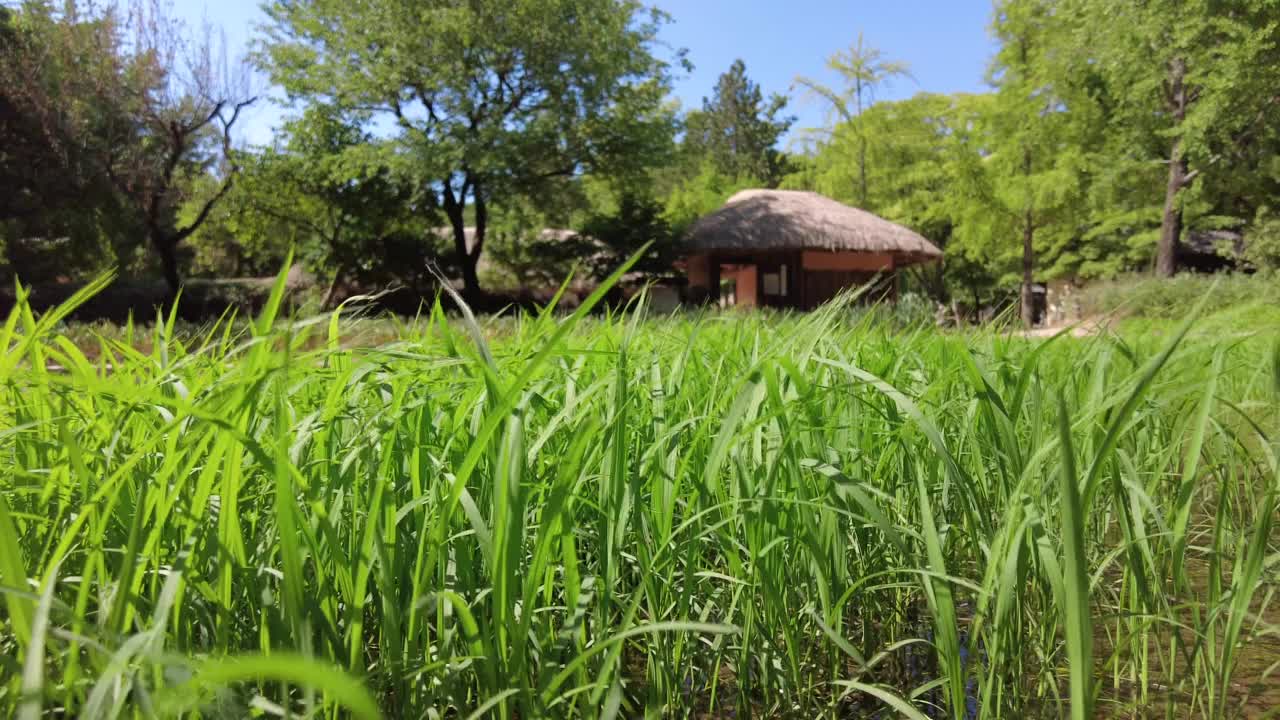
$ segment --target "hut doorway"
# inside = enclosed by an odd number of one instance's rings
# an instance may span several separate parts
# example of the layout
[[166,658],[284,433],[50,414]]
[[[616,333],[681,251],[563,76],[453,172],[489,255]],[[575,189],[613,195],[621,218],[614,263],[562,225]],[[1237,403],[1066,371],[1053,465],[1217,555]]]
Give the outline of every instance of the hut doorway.
[[721,307],[727,307],[736,305],[750,307],[758,306],[758,293],[759,275],[757,265],[750,263],[735,262],[718,264],[719,289],[718,302]]
[[715,259],[715,268],[718,281],[718,304],[722,306],[793,308],[799,306],[799,289],[797,285],[797,265],[789,253],[778,255],[760,254],[747,257]]
[[807,310],[816,308],[848,289],[869,285],[860,296],[862,303],[896,300],[896,275],[893,258],[887,254],[802,251],[783,252],[732,254],[707,253],[691,256],[687,265],[691,288],[702,291],[698,301],[709,301],[721,307],[763,307]]

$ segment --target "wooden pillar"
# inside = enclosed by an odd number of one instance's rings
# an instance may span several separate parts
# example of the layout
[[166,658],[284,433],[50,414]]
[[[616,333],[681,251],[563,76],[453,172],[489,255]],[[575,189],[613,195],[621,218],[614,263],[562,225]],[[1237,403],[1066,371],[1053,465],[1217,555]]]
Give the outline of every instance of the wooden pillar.
[[764,296],[764,269],[760,264],[760,255],[753,255],[751,258],[751,265],[755,266],[755,307],[763,307],[768,304]]
[[793,251],[788,258],[788,286],[789,294],[788,301],[791,306],[800,310],[805,310],[803,287],[802,255],[800,251]]
[[718,305],[720,297],[720,260],[717,255],[712,254],[708,256],[709,268],[708,267],[709,286],[707,298],[710,303],[714,305]]
[[810,309],[808,284],[808,274],[804,266],[804,256],[803,251],[797,251],[796,256],[797,280],[797,291],[799,295],[800,309],[807,311]]

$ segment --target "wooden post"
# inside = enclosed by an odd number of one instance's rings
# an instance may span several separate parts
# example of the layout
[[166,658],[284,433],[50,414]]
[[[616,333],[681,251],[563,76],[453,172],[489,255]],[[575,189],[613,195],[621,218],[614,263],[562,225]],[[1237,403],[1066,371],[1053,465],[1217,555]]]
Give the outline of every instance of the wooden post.
[[720,298],[720,258],[714,254],[708,256],[709,267],[708,270],[709,283],[708,294],[708,301],[714,305],[718,305]]
[[764,290],[764,269],[760,262],[761,256],[757,255],[752,255],[751,262],[755,269],[755,279],[756,289],[755,294],[757,307],[766,307],[768,303]]

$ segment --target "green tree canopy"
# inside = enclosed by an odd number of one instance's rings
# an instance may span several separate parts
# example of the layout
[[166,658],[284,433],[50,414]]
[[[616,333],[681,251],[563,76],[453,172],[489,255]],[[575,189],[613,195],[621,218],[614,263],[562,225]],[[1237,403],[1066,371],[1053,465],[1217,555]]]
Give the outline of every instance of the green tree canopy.
[[[207,255],[231,254],[234,264],[272,273],[292,245],[298,259],[331,282],[324,304],[329,305],[335,290],[345,279],[379,284],[395,282],[423,291],[429,282],[429,264],[437,259],[443,239],[433,232],[433,215],[416,211],[418,188],[398,172],[393,147],[318,105],[284,126],[284,143],[244,155],[240,180],[215,217],[194,240]],[[199,211],[198,198],[185,209],[188,214]]]
[[767,187],[776,187],[786,169],[786,156],[776,147],[794,122],[794,117],[783,114],[787,104],[785,96],[774,93],[766,100],[759,86],[747,76],[745,63],[740,59],[734,61],[729,70],[720,75],[711,96],[703,98],[702,110],[690,112],[685,121],[685,150],[695,168],[708,162],[718,174],[732,178],[757,178]]
[[823,138],[830,138],[840,124],[853,129],[858,153],[858,206],[866,208],[869,202],[868,157],[869,138],[861,132],[861,125],[853,121],[875,102],[875,91],[900,77],[910,77],[909,66],[904,62],[886,59],[881,50],[866,43],[860,32],[855,42],[846,50],[837,52],[828,58],[826,67],[839,75],[843,86],[829,86],[809,77],[797,76],[795,83],[828,105],[828,127],[820,130],[810,129],[811,134],[816,133]]
[[[640,171],[645,164],[663,156],[672,134],[672,118],[664,103],[668,85],[668,64],[654,55],[657,29],[665,17],[633,0],[477,0],[470,2],[387,0],[353,3],[342,0],[275,1],[266,6],[270,23],[258,57],[273,78],[296,100],[335,107],[369,124],[393,122],[398,155],[420,185],[424,212],[439,207],[448,219],[466,290],[479,291],[476,264],[483,250],[491,203],[546,196],[580,173],[620,174]],[[465,231],[470,207],[475,229],[469,244]]]
[[[205,220],[230,188],[236,172],[232,156],[232,129],[252,100],[239,76],[232,71],[210,28],[198,34],[168,15],[158,3],[137,0],[125,9],[72,1],[56,5],[50,0],[29,0],[15,13],[7,10],[0,18],[0,110],[5,150],[0,151],[0,169],[10,202],[0,201],[0,219],[17,242],[29,238],[69,240],[77,255],[99,258],[106,265],[121,263],[139,236],[148,240],[171,291],[176,292],[180,280],[176,250]],[[216,191],[204,195],[201,207],[184,222],[178,219],[194,188],[206,185],[216,178]],[[105,234],[109,242],[91,242]]]
[[1235,173],[1234,167],[1258,156],[1259,142],[1280,119],[1280,14],[1270,0],[1135,2],[1109,2],[1105,0],[1068,0],[1055,13],[1056,27],[1076,56],[1064,55],[1063,62],[1074,62],[1079,79],[1095,78],[1094,95],[1106,114],[1112,135],[1107,163],[1134,176],[1149,177],[1139,166],[1163,163],[1166,173],[1158,188],[1148,188],[1147,200],[1109,209],[1102,222],[1154,204],[1160,207],[1156,265],[1158,274],[1169,277],[1175,270],[1175,252],[1190,208],[1208,216],[1224,212],[1246,220],[1252,213],[1209,201],[1194,209],[1188,191],[1215,169]]
[[128,137],[120,132],[133,126],[120,94],[98,92],[119,85],[127,67],[118,46],[122,20],[117,12],[84,13],[74,4],[59,8],[50,2],[27,1],[14,8],[0,6],[0,235],[8,267],[28,283],[54,276],[98,272],[130,254],[128,239],[139,235],[137,224],[124,213],[97,153],[108,141],[128,145]]

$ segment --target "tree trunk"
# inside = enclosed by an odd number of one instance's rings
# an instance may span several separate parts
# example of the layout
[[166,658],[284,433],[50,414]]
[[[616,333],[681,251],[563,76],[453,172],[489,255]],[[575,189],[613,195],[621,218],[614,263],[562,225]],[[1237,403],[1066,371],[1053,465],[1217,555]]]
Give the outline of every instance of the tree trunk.
[[860,193],[860,205],[861,209],[867,210],[868,192],[866,157],[867,150],[866,129],[862,125],[861,117],[863,108],[862,98],[863,90],[863,83],[860,77],[856,80],[856,88],[855,95],[859,134],[859,171]]
[[472,188],[472,195],[474,203],[476,225],[472,244],[468,256],[468,264],[465,270],[469,275],[472,291],[476,295],[481,291],[477,274],[478,263],[484,248],[487,232],[487,203],[483,193],[483,189],[479,182],[474,182]]
[[176,243],[161,232],[153,230],[151,233],[152,243],[160,259],[163,275],[168,289],[169,301],[175,299],[180,288],[181,282],[177,264],[176,251]]
[[1035,323],[1035,314],[1033,284],[1034,264],[1035,258],[1033,242],[1034,238],[1034,227],[1030,211],[1028,211],[1024,219],[1023,238],[1021,305],[1021,317],[1024,327],[1031,328]]
[[[1035,229],[1032,205],[1029,201],[1024,211],[1023,224],[1022,282],[1020,302],[1021,317],[1024,327],[1031,328],[1035,323],[1035,312],[1033,287],[1035,259],[1034,244],[1034,235]],[[1029,147],[1024,147],[1023,158],[1024,176],[1029,187],[1032,171],[1032,155]]]
[[477,269],[477,258],[469,254],[464,253],[462,269],[464,286],[464,294],[468,297],[478,297],[482,292],[478,278]]
[[344,269],[342,265],[339,265],[331,281],[324,297],[322,301],[321,310],[326,311],[332,307],[332,303],[344,274]]
[[[1176,270],[1176,250],[1182,232],[1183,214],[1179,201],[1179,193],[1187,183],[1188,169],[1181,137],[1175,137],[1169,157],[1169,173],[1162,216],[1161,233],[1157,249],[1156,272],[1158,277],[1171,278]],[[1175,58],[1169,65],[1167,105],[1177,129],[1185,121],[1188,102],[1185,80],[1187,69],[1185,59]]]
[[867,164],[866,158],[867,152],[867,141],[865,135],[860,138],[859,159],[860,187],[860,207],[865,210],[867,209],[868,199]]
[[455,196],[451,189],[446,189],[444,196],[444,211],[450,222],[454,241],[454,250],[462,275],[465,296],[474,297],[480,293],[480,288],[476,270],[476,260],[478,253],[473,256],[467,245],[464,208],[461,200]]
[[1157,277],[1172,278],[1176,270],[1176,250],[1181,237],[1183,222],[1183,212],[1178,195],[1186,183],[1188,171],[1187,162],[1182,152],[1181,139],[1174,141],[1169,162],[1169,172],[1162,217],[1161,232],[1157,249],[1156,270]]

